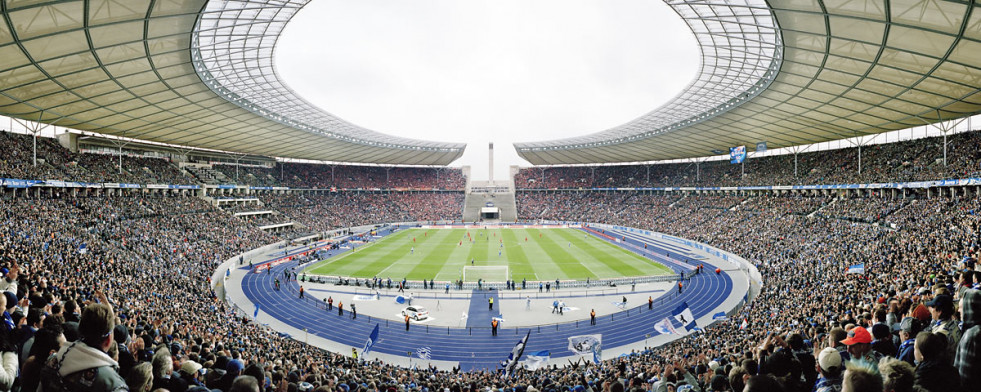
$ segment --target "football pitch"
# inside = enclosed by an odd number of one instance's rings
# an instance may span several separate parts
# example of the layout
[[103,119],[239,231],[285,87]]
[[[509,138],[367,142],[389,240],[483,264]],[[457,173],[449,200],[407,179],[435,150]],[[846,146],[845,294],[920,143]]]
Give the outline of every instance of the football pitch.
[[480,278],[490,281],[502,281],[506,279],[535,281],[600,279],[673,274],[667,267],[577,229],[415,229],[401,230],[370,243],[359,245],[355,251],[349,251],[319,262],[305,269],[307,273],[319,275],[391,279],[454,281],[464,277],[464,267],[474,265],[482,268],[467,268],[466,281],[475,281]]

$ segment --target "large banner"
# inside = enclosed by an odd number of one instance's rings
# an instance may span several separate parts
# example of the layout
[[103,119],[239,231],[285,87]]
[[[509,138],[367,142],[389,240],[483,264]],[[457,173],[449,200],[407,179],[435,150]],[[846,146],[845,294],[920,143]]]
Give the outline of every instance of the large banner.
[[573,336],[568,338],[568,349],[576,355],[584,355],[593,353],[595,347],[601,345],[602,338],[602,334],[597,334],[593,335],[585,335]]
[[731,164],[740,164],[745,160],[746,156],[746,146],[739,146],[737,147],[730,148],[730,160]]

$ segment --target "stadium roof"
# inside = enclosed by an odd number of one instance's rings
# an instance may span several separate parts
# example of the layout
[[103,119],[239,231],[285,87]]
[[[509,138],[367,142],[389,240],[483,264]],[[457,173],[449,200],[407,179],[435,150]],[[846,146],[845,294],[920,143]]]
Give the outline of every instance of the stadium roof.
[[514,144],[520,156],[534,164],[571,164],[629,162],[701,157],[723,154],[730,147],[745,145],[752,151],[758,142],[766,142],[768,148],[780,148],[860,136],[944,121],[981,113],[981,14],[974,2],[923,0],[884,1],[754,0],[722,0],[690,1],[666,0],[689,25],[702,49],[702,66],[696,80],[671,102],[619,127],[588,135],[558,140]]
[[[534,164],[565,164],[631,162],[716,155],[730,147],[766,142],[771,149],[878,133],[981,113],[981,14],[973,2],[925,0],[884,1],[758,0],[667,1],[693,30],[703,52],[699,76],[671,102],[623,126],[589,135],[553,141],[514,144],[520,155]],[[360,128],[309,104],[280,82],[272,65],[273,50],[284,25],[308,0],[223,1],[187,0],[54,0],[0,2],[0,114],[117,136],[248,154],[322,160],[390,164],[447,164],[461,156],[465,145],[402,138]]]
[[388,164],[445,165],[462,156],[465,144],[421,141],[374,132],[346,122],[304,101],[281,83],[272,65],[273,48],[284,25],[308,0],[281,1],[125,0],[0,1],[0,114],[60,126],[137,139],[248,154],[320,160]]

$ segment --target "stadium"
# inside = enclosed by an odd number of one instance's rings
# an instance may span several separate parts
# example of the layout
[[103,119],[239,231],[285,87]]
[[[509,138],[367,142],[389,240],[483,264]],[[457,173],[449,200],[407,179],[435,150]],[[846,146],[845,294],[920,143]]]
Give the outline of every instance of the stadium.
[[415,139],[357,126],[304,99],[281,79],[273,57],[281,34],[308,1],[0,1],[0,114],[10,120],[0,136],[0,267],[4,324],[0,323],[0,391],[645,391],[972,391],[981,389],[981,279],[978,269],[981,192],[981,136],[971,122],[981,111],[981,17],[975,2],[665,1],[695,36],[701,56],[696,75],[671,101],[617,127],[560,139],[512,143],[517,154],[531,166],[512,166],[503,179],[478,180],[469,166],[453,166],[471,145]]

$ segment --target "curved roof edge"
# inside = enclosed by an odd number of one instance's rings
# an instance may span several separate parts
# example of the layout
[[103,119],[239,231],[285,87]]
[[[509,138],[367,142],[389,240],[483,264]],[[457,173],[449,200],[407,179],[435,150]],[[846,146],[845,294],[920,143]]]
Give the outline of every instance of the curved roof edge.
[[538,142],[514,143],[515,149],[527,160],[526,153],[560,150],[573,150],[627,143],[683,128],[712,119],[756,97],[772,83],[782,63],[782,43],[775,17],[764,0],[725,1],[721,0],[694,3],[677,0],[670,0],[666,2],[685,21],[698,41],[701,51],[701,66],[696,78],[668,103],[632,121],[614,128],[584,136]]
[[[723,107],[705,105],[689,108],[700,112],[670,128],[663,128],[664,118],[649,118],[678,101],[672,102],[642,118],[615,129],[583,137],[550,142],[514,144],[520,156],[535,165],[549,165],[636,162],[705,157],[724,153],[730,147],[746,145],[751,152],[757,143],[766,142],[768,149],[791,147],[869,135],[954,120],[981,113],[981,23],[981,2],[937,2],[929,0],[859,3],[850,2],[770,0],[765,4],[778,34],[776,53],[783,56],[771,83],[740,103]],[[734,54],[746,48],[732,45],[731,34],[741,34],[731,6],[720,0],[699,3],[707,15],[699,17],[725,26],[722,31],[696,32],[705,60],[720,54]],[[627,136],[615,132],[623,127],[638,129]],[[669,0],[676,10],[688,5]],[[692,20],[680,13],[692,27]]]
[[[435,143],[388,137],[378,134],[340,138],[301,129],[286,117],[272,115],[236,104],[211,89],[197,72],[192,56],[192,36],[207,0],[129,1],[53,1],[0,2],[0,115],[122,138],[231,153],[350,163],[366,163],[386,165],[448,165],[462,155],[465,144]],[[249,46],[238,45],[229,61],[243,61],[246,55],[272,62],[267,53],[249,52],[255,40],[267,41],[270,46],[276,37],[263,36],[259,30],[248,32],[253,26],[244,23],[213,32],[249,42]],[[260,20],[281,8],[297,9],[302,2],[259,2],[262,14],[249,14],[254,7],[250,1],[228,1],[242,6],[241,15]]]
[[388,135],[362,128],[341,119],[306,101],[283,83],[276,71],[273,56],[279,37],[286,25],[309,0],[266,3],[211,0],[207,3],[197,19],[192,35],[191,50],[194,68],[201,79],[213,92],[234,104],[255,114],[287,126],[350,143],[373,147],[431,152],[459,156],[465,148],[465,144],[424,141]]

